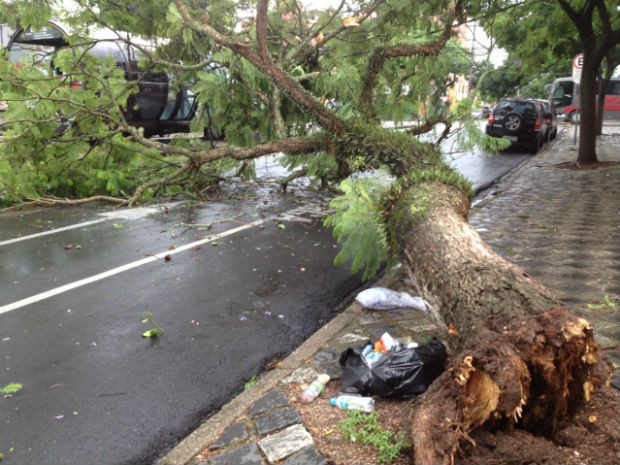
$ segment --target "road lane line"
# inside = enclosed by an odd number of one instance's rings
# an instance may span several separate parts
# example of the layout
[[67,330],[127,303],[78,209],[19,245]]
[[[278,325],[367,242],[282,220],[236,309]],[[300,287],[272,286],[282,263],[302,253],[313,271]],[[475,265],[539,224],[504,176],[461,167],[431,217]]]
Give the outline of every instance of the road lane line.
[[223,232],[215,235],[209,236],[200,240],[177,247],[171,250],[167,250],[145,258],[89,277],[58,287],[0,307],[0,315],[69,291],[94,282],[102,280],[107,278],[152,262],[163,259],[167,256],[176,254],[236,233],[241,231],[256,227],[274,218],[264,218]]
[[108,218],[101,218],[80,223],[73,224],[68,226],[47,230],[42,232],[26,236],[19,237],[12,239],[0,242],[0,246],[2,246],[36,238],[61,232],[69,230],[81,228],[95,224],[103,222],[108,221]]
[[102,218],[87,221],[45,231],[4,241],[0,241],[0,246],[7,245],[44,236],[54,234],[65,231],[81,228],[110,220],[118,219],[119,220],[136,220],[161,211],[161,209],[157,207],[135,207],[137,208],[123,209],[100,213],[96,214]]

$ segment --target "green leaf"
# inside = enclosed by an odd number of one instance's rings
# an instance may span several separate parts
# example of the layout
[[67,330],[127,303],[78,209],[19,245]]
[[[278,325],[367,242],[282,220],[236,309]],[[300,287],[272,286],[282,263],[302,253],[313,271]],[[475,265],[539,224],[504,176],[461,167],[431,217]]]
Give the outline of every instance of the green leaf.
[[386,181],[378,179],[369,179],[365,178],[354,181],[349,178],[341,183],[340,188],[345,194],[333,200],[329,205],[337,211],[326,218],[325,225],[333,228],[333,233],[337,240],[342,243],[342,247],[335,259],[335,263],[339,265],[350,263],[351,268],[354,273],[364,269],[363,279],[368,280],[374,277],[388,257],[387,235],[383,221],[381,200],[388,188]]
[[162,330],[158,328],[154,328],[149,330],[148,330],[143,333],[142,332],[142,337],[149,338],[154,338],[158,336],[162,333]]
[[181,22],[183,21],[183,18],[177,7],[174,3],[175,2],[170,2],[168,6],[166,17],[167,20],[172,23]]
[[23,385],[19,383],[10,383],[0,390],[0,394],[5,395],[11,395],[16,393],[22,390],[23,389]]

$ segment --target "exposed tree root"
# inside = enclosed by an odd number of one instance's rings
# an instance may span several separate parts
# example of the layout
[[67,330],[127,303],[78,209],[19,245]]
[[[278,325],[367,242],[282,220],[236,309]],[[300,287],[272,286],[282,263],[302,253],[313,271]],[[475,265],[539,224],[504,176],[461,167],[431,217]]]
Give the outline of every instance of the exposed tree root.
[[600,350],[594,341],[591,327],[586,321],[571,314],[566,308],[558,307],[526,320],[518,329],[501,333],[482,330],[478,339],[452,361],[451,365],[418,401],[412,420],[412,443],[414,447],[414,460],[416,464],[454,464],[463,440],[472,441],[468,433],[477,428],[508,432],[518,427],[533,434],[553,439],[565,426],[577,407],[589,399],[593,392],[608,380],[610,372],[600,358]]

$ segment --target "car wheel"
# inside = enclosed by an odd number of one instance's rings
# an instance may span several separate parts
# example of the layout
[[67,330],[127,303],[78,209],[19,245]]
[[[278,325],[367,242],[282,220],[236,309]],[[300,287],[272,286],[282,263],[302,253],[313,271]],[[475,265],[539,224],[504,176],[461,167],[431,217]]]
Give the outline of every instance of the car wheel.
[[537,154],[542,145],[541,141],[539,140],[537,140],[531,145],[530,150],[530,154],[534,155]]
[[504,119],[504,126],[507,131],[514,132],[518,131],[521,128],[522,122],[521,116],[516,113],[509,113]]

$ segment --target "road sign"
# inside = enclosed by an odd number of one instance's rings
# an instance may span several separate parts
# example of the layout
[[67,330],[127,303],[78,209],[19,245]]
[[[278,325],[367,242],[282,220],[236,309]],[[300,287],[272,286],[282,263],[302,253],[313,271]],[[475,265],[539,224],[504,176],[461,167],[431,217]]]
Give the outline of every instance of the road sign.
[[583,53],[582,53],[575,56],[572,61],[572,77],[573,81],[578,82],[576,83],[580,82],[582,69],[583,69],[583,63],[584,57]]

